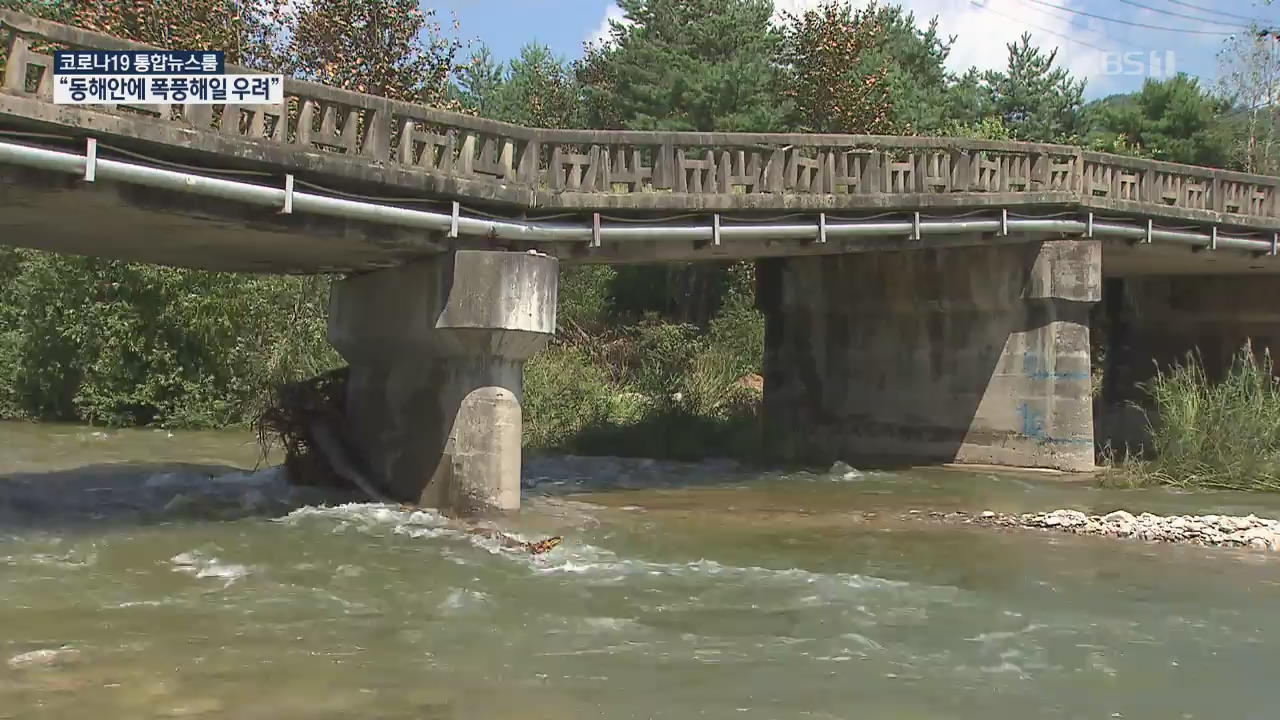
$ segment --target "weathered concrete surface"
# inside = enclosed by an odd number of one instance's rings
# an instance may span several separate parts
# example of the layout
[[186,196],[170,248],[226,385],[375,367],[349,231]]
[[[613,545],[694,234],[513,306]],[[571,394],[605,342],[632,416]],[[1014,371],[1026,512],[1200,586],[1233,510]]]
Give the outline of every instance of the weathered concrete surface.
[[555,329],[558,265],[554,258],[529,254],[463,250],[411,265],[351,277],[335,285],[330,298],[329,339],[350,364],[345,435],[359,457],[393,498],[440,508],[455,515],[519,508],[520,495],[522,370],[524,361],[546,343]]
[[826,258],[798,258],[762,263],[760,302],[766,317],[765,386],[765,439],[782,459],[829,462],[836,459],[869,458],[997,464],[1078,471],[1094,468],[1088,310],[1101,296],[1101,248],[1095,240],[1033,242],[1021,245],[962,248]]
[[90,183],[66,174],[0,164],[0,244],[57,252],[220,271],[303,273],[377,269],[428,257],[448,248],[447,240],[440,234],[357,221],[302,214],[282,214],[275,209],[257,207],[238,202],[102,180]]
[[1201,276],[1131,277],[1112,284],[1119,293],[1118,325],[1113,333],[1117,350],[1113,355],[1115,368],[1129,385],[1151,378],[1157,366],[1166,367],[1186,360],[1187,353],[1198,350],[1210,379],[1221,378],[1244,343],[1250,340],[1258,353],[1269,348],[1274,353],[1280,350],[1280,278],[1231,275],[1205,275]]

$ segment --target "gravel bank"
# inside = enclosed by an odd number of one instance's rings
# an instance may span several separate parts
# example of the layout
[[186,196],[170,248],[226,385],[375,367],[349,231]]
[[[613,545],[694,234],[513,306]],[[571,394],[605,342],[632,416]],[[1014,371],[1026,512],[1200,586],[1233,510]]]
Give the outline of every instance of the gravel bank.
[[1053,530],[1077,534],[1106,536],[1164,542],[1180,542],[1211,546],[1229,546],[1280,551],[1280,520],[1261,518],[1254,515],[1243,516],[1215,515],[1186,515],[1164,516],[1147,513],[1135,515],[1121,509],[1101,516],[1068,509],[1058,509],[1049,512],[1021,514],[1008,514],[985,511],[976,515],[964,513],[928,513],[932,519],[1001,527]]

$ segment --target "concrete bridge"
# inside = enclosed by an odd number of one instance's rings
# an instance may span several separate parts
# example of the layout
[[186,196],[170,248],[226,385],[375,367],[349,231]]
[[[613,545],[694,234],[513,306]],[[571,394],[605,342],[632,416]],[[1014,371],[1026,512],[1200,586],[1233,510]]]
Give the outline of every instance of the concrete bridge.
[[1214,369],[1245,340],[1280,344],[1279,179],[1103,154],[1068,146],[953,139],[785,134],[667,133],[526,128],[288,79],[285,105],[66,106],[52,104],[51,48],[139,49],[137,44],[0,10],[0,38],[7,48],[0,102],[0,241],[10,245],[214,270],[290,273],[343,272],[331,299],[330,338],[351,365],[346,440],[392,496],[468,511],[519,506],[521,367],[554,331],[558,264],[759,259],[759,304],[767,319],[764,440],[778,458],[821,462],[868,457],[1089,470],[1095,465],[1095,405],[1090,328],[1095,305],[1105,305],[1108,382],[1129,381],[1197,346]]

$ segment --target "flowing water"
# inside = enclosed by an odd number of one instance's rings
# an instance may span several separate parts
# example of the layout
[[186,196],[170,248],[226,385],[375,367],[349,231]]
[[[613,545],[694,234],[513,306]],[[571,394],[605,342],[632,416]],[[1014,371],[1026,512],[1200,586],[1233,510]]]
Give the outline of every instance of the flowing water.
[[538,557],[502,549],[496,541],[457,530],[434,513],[401,511],[287,487],[274,470],[253,470],[259,455],[247,435],[229,433],[106,432],[79,427],[0,424],[0,718],[136,719],[153,717],[502,719],[639,718],[1275,718],[1280,712],[1280,553],[1160,545],[1031,531],[1003,531],[931,522],[929,510],[1024,511],[1071,507],[1089,511],[1240,512],[1280,517],[1280,501],[1258,496],[1107,491],[1049,476],[935,469],[894,472],[758,472],[715,463],[682,465],[618,459],[538,458],[525,462],[525,510],[503,527],[523,539],[563,534],[564,545]]

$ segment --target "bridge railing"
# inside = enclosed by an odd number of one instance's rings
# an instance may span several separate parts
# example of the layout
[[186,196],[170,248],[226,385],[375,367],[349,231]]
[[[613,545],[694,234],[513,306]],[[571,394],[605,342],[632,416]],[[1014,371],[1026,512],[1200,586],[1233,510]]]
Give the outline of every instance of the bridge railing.
[[[1212,212],[1255,217],[1280,218],[1280,179],[1099,153],[1061,145],[940,138],[837,135],[657,132],[534,129],[348,91],[288,78],[284,106],[177,104],[145,107],[94,106],[95,111],[132,116],[302,152],[338,154],[441,178],[544,191],[570,205],[590,205],[590,196],[666,192],[686,197],[689,208],[704,206],[695,196],[751,195],[773,197],[743,204],[748,207],[775,207],[782,196],[827,196],[831,207],[894,207],[911,203],[907,195],[965,193],[969,205],[1051,201],[1068,196],[1090,206],[1130,211],[1173,208],[1201,218]],[[149,46],[1,10],[0,30],[7,34],[3,92],[51,101],[53,89],[52,59],[36,48],[144,49]]]

